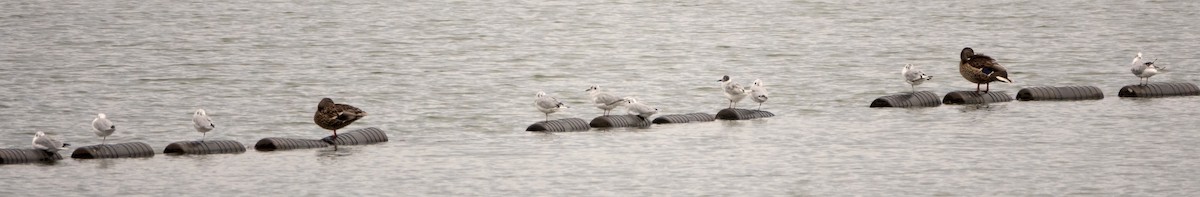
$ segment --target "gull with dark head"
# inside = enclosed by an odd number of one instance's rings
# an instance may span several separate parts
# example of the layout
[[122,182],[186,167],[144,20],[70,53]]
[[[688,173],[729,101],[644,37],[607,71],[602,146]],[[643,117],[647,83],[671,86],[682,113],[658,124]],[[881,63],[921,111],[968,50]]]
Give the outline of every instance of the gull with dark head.
[[193,126],[198,132],[202,133],[202,137],[201,142],[206,138],[206,133],[214,129],[215,125],[207,114],[204,109],[197,109],[193,115]]
[[603,115],[608,115],[611,110],[623,105],[626,102],[619,97],[603,92],[599,89],[598,85],[593,85],[586,90],[585,91],[593,98],[594,106],[598,108],[603,110]]
[[548,115],[556,112],[564,108],[569,108],[563,103],[557,100],[556,98],[549,96],[543,91],[538,91],[534,103],[538,110],[545,114],[547,122],[548,120]]
[[[974,53],[973,49],[968,47],[963,49],[960,54],[960,62],[959,71],[963,78],[970,82],[977,84],[977,92],[987,93],[990,89],[990,83],[997,81],[1007,83],[1014,83],[1008,76],[1007,69],[990,56]],[[980,85],[987,85],[981,92]]]
[[92,121],[92,125],[94,130],[94,132],[97,136],[102,137],[102,144],[105,144],[106,140],[106,137],[112,135],[115,130],[115,125],[108,119],[104,113],[99,113],[96,118]]
[[729,76],[726,75],[721,79],[717,81],[722,82],[722,87],[723,91],[727,98],[729,102],[729,108],[734,108],[737,102],[739,102],[747,96],[748,94],[744,87],[737,82],[733,82]]
[[915,85],[919,85],[928,80],[932,80],[932,76],[926,74],[922,71],[918,69],[915,65],[910,64],[906,64],[901,73],[905,78],[907,83],[909,84],[915,94]]

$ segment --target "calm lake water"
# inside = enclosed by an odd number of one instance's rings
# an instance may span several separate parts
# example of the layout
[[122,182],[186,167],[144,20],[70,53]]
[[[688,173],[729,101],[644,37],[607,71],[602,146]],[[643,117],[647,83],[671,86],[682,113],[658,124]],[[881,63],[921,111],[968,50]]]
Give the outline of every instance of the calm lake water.
[[[0,196],[101,196],[132,195],[237,196],[249,194],[303,196],[832,196],[853,195],[876,196],[1192,196],[1200,194],[1199,97],[1136,99],[1116,97],[1119,87],[1139,82],[1129,71],[1130,59],[1139,51],[1169,68],[1151,81],[1197,83],[1200,43],[1200,1],[945,1],[941,2],[795,1],[339,1],[20,1],[0,2],[0,138],[0,148],[28,148],[34,132],[45,131],[79,147],[101,143],[89,126],[96,113],[106,113],[118,128],[109,143],[144,142],[161,151],[170,142],[199,139],[189,120],[195,108],[206,108],[218,126],[208,139],[234,140],[250,145],[265,137],[318,138],[331,134],[311,122],[318,101],[325,96],[363,109],[371,114],[345,129],[376,127],[387,131],[391,142],[366,146],[198,156],[159,155],[140,159],[77,160],[0,166]],[[669,114],[717,111],[727,105],[716,81],[724,74],[743,84],[762,78],[773,96],[762,108],[777,115],[773,118],[654,126],[647,129],[612,129],[565,133],[526,133],[525,127],[545,117],[531,105],[536,91],[545,91],[573,107],[550,117],[592,119],[602,112],[590,106],[585,89],[594,84],[618,95],[632,96]],[[993,84],[992,89],[1013,94],[1023,87],[1090,85],[1104,90],[1104,100],[1055,102],[1015,102],[915,109],[868,109],[873,98],[911,91],[898,74],[904,63],[918,64],[935,79],[916,88],[941,94],[975,88],[957,74],[958,53],[964,46],[994,57],[1009,68],[1014,84]],[[747,99],[739,107],[756,107]]]

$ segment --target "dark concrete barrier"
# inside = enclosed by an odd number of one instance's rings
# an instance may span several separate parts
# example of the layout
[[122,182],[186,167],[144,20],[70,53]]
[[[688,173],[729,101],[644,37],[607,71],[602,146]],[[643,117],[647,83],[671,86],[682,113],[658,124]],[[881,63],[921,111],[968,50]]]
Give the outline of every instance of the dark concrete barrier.
[[951,92],[945,95],[943,99],[943,104],[980,104],[1000,102],[1009,102],[1014,99],[1002,91],[997,91],[989,92],[985,94],[980,94],[974,91],[954,91],[956,92]]
[[22,163],[55,161],[63,159],[61,155],[55,152],[48,152],[44,150],[36,149],[0,149],[0,164],[11,164]]
[[1191,83],[1151,83],[1153,84],[1139,85],[1128,85],[1121,88],[1118,93],[1118,97],[1157,97],[1180,96],[1189,96],[1200,95],[1200,87]]
[[687,114],[681,114],[663,115],[656,118],[651,123],[658,124],[680,123],[697,122],[709,122],[715,120],[715,115],[711,114],[703,113],[691,113]]
[[595,117],[589,124],[589,126],[597,128],[622,127],[648,127],[651,125],[651,121],[646,120],[636,115],[604,115],[606,116]]
[[929,91],[923,91],[909,94],[899,94],[880,97],[874,100],[869,106],[873,108],[878,107],[899,107],[903,108],[914,107],[935,107],[940,106],[942,102],[937,94]]
[[569,118],[565,119],[561,119],[545,121],[540,121],[529,126],[526,131],[549,132],[561,132],[582,131],[586,131],[590,129],[590,127],[587,121],[579,118]]
[[206,140],[204,141],[182,141],[171,143],[164,149],[163,153],[168,154],[215,154],[238,153],[246,152],[246,148],[240,142],[228,140]]
[[774,114],[770,112],[758,110],[754,110],[735,108],[725,108],[727,109],[720,110],[715,116],[716,119],[727,120],[744,120],[760,118],[773,117]]
[[331,135],[320,140],[330,144],[343,145],[363,145],[383,142],[387,142],[388,138],[385,132],[377,128],[371,127],[355,130],[349,132],[339,133],[337,139],[333,140]]
[[79,147],[72,152],[71,158],[82,159],[115,158],[127,158],[150,157],[155,156],[155,152],[148,144],[140,142],[128,142],[130,143],[110,144],[105,144]]
[[283,150],[298,149],[317,148],[321,148],[330,146],[330,144],[324,141],[320,140],[301,139],[283,138],[265,138],[260,140],[256,143],[254,148],[259,151],[268,151]]
[[1024,88],[1019,91],[1016,96],[1016,99],[1022,101],[1034,101],[1057,100],[1096,100],[1105,98],[1102,92],[1099,88],[1092,86],[1067,86],[1063,87],[1036,87]]
[[318,140],[306,139],[280,138],[271,137],[262,139],[255,143],[254,148],[259,151],[271,151],[297,149],[320,148],[327,147],[336,143],[338,145],[358,145],[385,142],[389,141],[385,132],[377,128],[371,127],[351,131],[339,133],[337,140],[332,140],[332,135]]

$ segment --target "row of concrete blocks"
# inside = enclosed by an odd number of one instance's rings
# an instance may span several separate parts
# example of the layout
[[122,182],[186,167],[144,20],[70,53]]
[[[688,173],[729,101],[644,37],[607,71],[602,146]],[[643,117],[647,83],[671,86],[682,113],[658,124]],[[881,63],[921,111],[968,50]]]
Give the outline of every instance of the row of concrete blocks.
[[[268,151],[327,147],[333,145],[361,145],[385,142],[389,140],[385,132],[377,128],[371,127],[347,132],[339,133],[338,138],[332,141],[331,136],[318,140],[306,139],[280,138],[270,137],[259,140],[254,147],[257,151]],[[153,157],[156,153],[148,144],[140,142],[129,142],[131,143],[107,144],[86,146],[77,148],[71,153],[71,158],[82,159],[121,158],[130,158]],[[203,141],[182,141],[172,143],[165,147],[162,153],[167,154],[218,154],[241,153],[246,151],[246,147],[240,142],[229,140],[207,140]],[[64,158],[59,154],[36,149],[0,149],[0,164],[56,161]]]
[[[1012,97],[1003,92],[989,92],[983,95],[973,91],[957,91],[946,94],[940,101],[937,94],[926,91],[909,94],[903,94],[880,97],[872,101],[869,107],[935,107],[944,104],[980,104],[1013,101]],[[1105,98],[1102,92],[1099,88],[1092,86],[1068,86],[1064,87],[1034,87],[1021,89],[1017,94],[1015,99],[1022,101],[1083,100],[1096,100]],[[1118,93],[1118,97],[1159,97],[1200,95],[1200,87],[1191,83],[1154,83],[1142,85],[1129,85],[1121,88]]]
[[607,115],[594,118],[590,123],[580,118],[570,118],[536,122],[527,128],[527,131],[544,132],[559,132],[586,131],[592,128],[635,127],[643,128],[648,127],[652,124],[664,124],[698,122],[711,122],[717,119],[726,120],[744,120],[771,117],[775,114],[766,111],[734,108],[728,108],[719,111],[716,115],[704,113],[696,113],[663,115],[658,117],[651,121],[648,121],[636,115]]

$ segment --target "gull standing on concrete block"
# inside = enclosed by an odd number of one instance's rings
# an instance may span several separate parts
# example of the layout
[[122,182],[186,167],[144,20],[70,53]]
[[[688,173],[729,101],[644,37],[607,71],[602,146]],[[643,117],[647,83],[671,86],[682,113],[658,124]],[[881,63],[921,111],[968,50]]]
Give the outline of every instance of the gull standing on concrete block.
[[33,138],[32,143],[33,148],[53,153],[63,149],[64,148],[70,146],[70,144],[66,144],[59,140],[49,136],[45,136],[44,132],[38,131]]
[[207,114],[204,109],[197,109],[193,115],[193,126],[198,132],[202,133],[202,137],[201,142],[206,138],[206,133],[214,129],[215,125]]
[[1140,84],[1144,85],[1149,83],[1149,78],[1157,74],[1162,67],[1156,66],[1153,61],[1141,63],[1139,63],[1142,58],[1142,53],[1138,52],[1132,62],[1132,66],[1131,71],[1134,75],[1140,78]]
[[911,64],[906,64],[901,73],[905,78],[907,83],[909,84],[912,89],[913,93],[915,93],[915,86],[921,84],[925,81],[932,79],[932,76],[926,74],[915,66]]
[[608,115],[611,110],[623,105],[625,101],[619,97],[606,93],[602,92],[599,89],[598,85],[593,85],[585,91],[593,98],[594,105],[598,108],[604,110],[603,115]]
[[724,75],[722,79],[718,80],[718,81],[722,82],[722,87],[723,91],[727,98],[730,103],[729,108],[734,108],[737,102],[739,102],[743,99],[748,95],[746,90],[738,83],[732,81],[728,75]]
[[750,88],[750,94],[751,98],[754,102],[758,103],[758,110],[761,110],[761,105],[768,100],[768,93],[766,89],[764,84],[761,79],[756,79]]
[[626,106],[627,108],[627,112],[631,115],[636,115],[640,117],[645,120],[649,120],[651,116],[659,112],[659,109],[652,107],[636,101],[636,99],[631,97],[625,97],[623,100],[627,102]]
[[106,138],[114,133],[115,129],[115,125],[111,121],[107,119],[105,113],[99,113],[96,118],[92,121],[92,125],[94,129],[94,132],[97,136],[102,137],[102,144],[106,143]]
[[538,110],[545,114],[546,118],[546,121],[548,121],[548,115],[556,112],[564,108],[569,108],[563,103],[559,101],[555,98],[547,95],[544,91],[538,91],[534,103]]

